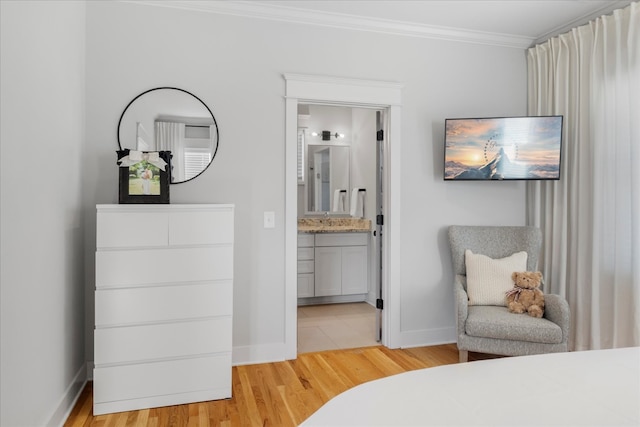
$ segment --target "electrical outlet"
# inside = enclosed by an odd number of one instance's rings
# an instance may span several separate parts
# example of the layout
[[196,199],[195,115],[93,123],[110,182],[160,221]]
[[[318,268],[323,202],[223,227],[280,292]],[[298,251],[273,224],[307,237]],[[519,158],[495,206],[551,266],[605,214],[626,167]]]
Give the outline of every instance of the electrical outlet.
[[275,228],[275,212],[271,211],[267,212],[264,212],[264,228]]

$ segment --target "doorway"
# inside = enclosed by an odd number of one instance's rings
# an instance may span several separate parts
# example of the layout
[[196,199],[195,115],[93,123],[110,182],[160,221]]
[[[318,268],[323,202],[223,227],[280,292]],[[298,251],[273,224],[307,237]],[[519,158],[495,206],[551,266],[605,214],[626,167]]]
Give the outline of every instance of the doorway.
[[381,324],[382,336],[381,343],[390,348],[399,348],[401,343],[399,282],[400,284],[400,255],[399,251],[400,225],[400,193],[401,93],[402,85],[398,83],[293,74],[284,75],[286,92],[285,103],[285,283],[285,334],[284,351],[286,359],[296,359],[297,353],[297,179],[298,103],[310,103],[375,108],[387,111],[388,135],[385,139],[383,172],[384,204],[383,219],[386,232],[382,243],[381,282],[381,306],[383,306]]
[[[381,339],[380,328],[380,311],[377,302],[380,298],[380,272],[382,224],[378,225],[376,219],[382,216],[383,208],[381,163],[386,109],[347,105],[330,105],[299,102],[298,107],[298,217],[311,221],[319,216],[344,221],[355,219],[369,224],[362,230],[349,232],[303,233],[298,241],[298,294],[297,325],[298,353],[379,345]],[[328,247],[326,238],[335,241],[347,238],[353,246],[356,238],[363,241],[365,246]]]

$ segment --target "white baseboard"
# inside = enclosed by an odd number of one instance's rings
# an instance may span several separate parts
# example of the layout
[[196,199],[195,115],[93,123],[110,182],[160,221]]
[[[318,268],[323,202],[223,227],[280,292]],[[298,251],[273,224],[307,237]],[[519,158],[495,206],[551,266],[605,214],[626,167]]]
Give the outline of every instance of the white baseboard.
[[447,344],[456,342],[456,327],[446,327],[448,328],[429,329],[401,332],[401,348],[408,348],[434,345]]
[[285,343],[270,343],[272,344],[267,344],[247,346],[234,346],[232,352],[232,365],[235,366],[253,364],[277,362],[286,360]]
[[87,370],[86,365],[82,365],[74,377],[71,383],[67,388],[64,393],[49,419],[47,426],[58,426],[62,427],[65,423],[76,403],[87,382],[86,374]]

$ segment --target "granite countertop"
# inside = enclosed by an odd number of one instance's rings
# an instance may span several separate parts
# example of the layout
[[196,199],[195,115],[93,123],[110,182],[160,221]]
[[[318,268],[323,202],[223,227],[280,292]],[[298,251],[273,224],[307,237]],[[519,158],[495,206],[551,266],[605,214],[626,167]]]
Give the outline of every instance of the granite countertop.
[[344,232],[369,232],[371,229],[371,220],[356,218],[304,218],[298,219],[298,232],[309,233],[321,233]]

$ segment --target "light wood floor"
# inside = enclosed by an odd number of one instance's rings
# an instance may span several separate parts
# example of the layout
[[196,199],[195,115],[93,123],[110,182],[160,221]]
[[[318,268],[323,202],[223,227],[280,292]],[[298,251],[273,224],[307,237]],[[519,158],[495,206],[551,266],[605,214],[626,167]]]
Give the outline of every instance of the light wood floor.
[[[334,396],[361,383],[407,371],[455,363],[459,360],[455,344],[437,346],[391,350],[382,346],[344,350],[337,350],[300,354],[296,360],[281,362],[232,367],[233,398],[229,399],[96,416],[92,412],[92,383],[88,383],[64,426],[151,426],[155,427],[174,426],[297,426]],[[487,356],[470,353],[469,360],[481,359]]]

